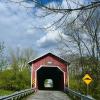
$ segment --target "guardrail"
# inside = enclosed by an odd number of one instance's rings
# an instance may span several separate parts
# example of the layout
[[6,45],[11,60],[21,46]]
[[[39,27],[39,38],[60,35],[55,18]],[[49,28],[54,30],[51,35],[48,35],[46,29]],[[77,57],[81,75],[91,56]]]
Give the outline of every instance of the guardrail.
[[77,100],[97,100],[91,97],[92,96],[87,96],[80,93],[72,90],[68,88],[66,88],[65,91],[65,93],[70,94],[68,95],[75,97],[73,98],[77,98]]
[[18,100],[30,94],[35,92],[35,89],[27,89],[17,92],[13,93],[13,94],[5,96],[0,98],[0,100]]

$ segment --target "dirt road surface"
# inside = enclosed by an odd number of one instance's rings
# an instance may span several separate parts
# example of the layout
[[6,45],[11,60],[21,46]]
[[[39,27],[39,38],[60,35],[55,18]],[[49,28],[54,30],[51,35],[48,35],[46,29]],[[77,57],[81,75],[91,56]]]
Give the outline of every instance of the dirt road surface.
[[37,91],[36,93],[31,95],[24,99],[25,100],[72,100],[67,96],[68,95],[60,91],[46,91],[40,90],[42,91]]

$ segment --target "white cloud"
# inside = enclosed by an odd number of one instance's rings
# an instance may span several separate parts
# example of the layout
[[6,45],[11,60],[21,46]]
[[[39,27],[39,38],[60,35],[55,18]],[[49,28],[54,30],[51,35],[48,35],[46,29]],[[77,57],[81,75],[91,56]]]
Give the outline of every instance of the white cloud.
[[26,9],[23,7],[21,7],[13,3],[6,3],[8,4],[1,2],[0,3],[0,32],[1,30],[0,35],[2,31],[2,35],[5,34],[9,34],[13,36],[14,34],[15,36],[18,35],[16,36],[23,34],[21,33],[26,34],[31,34],[29,33],[33,34],[32,33],[34,34],[34,30],[28,27],[29,25],[32,26],[32,21],[33,23],[34,19],[30,17],[27,13]]
[[36,46],[33,44],[36,44],[36,41],[39,36],[38,37],[38,32],[39,34],[40,30],[33,29],[33,25],[34,21],[36,24],[35,25],[39,24],[38,23],[37,21],[36,23],[35,20],[34,16],[27,15],[31,13],[30,8],[27,12],[26,8],[22,7],[24,6],[19,6],[18,4],[14,3],[8,3],[0,2],[0,42],[3,41],[5,42],[5,46],[8,47],[16,48],[17,46],[22,47],[31,47],[29,46],[33,47],[34,45],[34,50]]
[[56,45],[58,42],[60,38],[60,34],[63,38],[67,38],[66,37],[59,28],[59,30],[53,30],[56,28],[52,27],[53,31],[47,30],[46,33],[48,34],[46,34],[38,40],[37,41],[37,45],[38,47],[47,48],[52,46],[52,47]]
[[[42,14],[41,10],[39,9],[28,9],[28,11],[24,6],[32,6],[34,6],[35,5],[31,5],[24,3],[23,2],[24,7],[19,5],[15,3],[4,3],[3,0],[0,3],[0,40],[6,41],[7,45],[14,46],[27,46],[32,45],[30,46],[36,47],[36,43],[38,47],[45,48],[45,47],[49,48],[49,46],[55,46],[57,43],[57,39],[59,39],[59,34],[61,34],[65,37],[62,33],[61,30],[49,31],[50,30],[44,31],[45,30],[40,31],[38,28],[38,30],[33,28],[33,26],[40,27],[45,27],[49,26],[54,22],[58,20],[62,15],[63,14],[53,14],[44,18],[37,18],[33,16],[35,11],[37,11],[37,15]],[[52,29],[55,29],[53,26]],[[51,24],[48,24],[49,23]]]
[[[45,32],[48,33],[42,37],[38,40],[37,41],[37,46],[39,47],[43,47],[43,48],[52,46],[56,44],[57,44],[57,40],[59,39],[59,34],[60,34],[64,37],[62,38],[67,38],[65,39],[69,38],[67,37],[62,33],[60,29],[58,30],[56,30],[55,29],[54,25],[53,27],[49,28],[49,30]],[[48,15],[45,19],[44,17],[45,21],[45,24],[41,25],[45,27],[45,28],[50,26],[50,25],[58,20],[62,15],[63,14],[57,14],[59,15],[55,14],[57,15],[53,14],[49,16]],[[63,0],[62,5],[64,8],[68,8],[69,7],[65,5],[68,5],[69,2],[71,8],[75,8],[77,6],[77,2],[78,3],[82,4],[84,2],[81,0],[82,1],[78,0],[72,1],[74,0],[72,0],[68,2],[65,1],[67,0]],[[71,20],[75,19],[76,15],[77,17],[78,12],[74,11],[76,12],[73,12],[73,13],[69,15],[67,19],[68,19],[68,22],[73,21]],[[49,4],[46,6],[50,5],[48,6],[53,5],[54,5],[54,2]],[[39,11],[42,16],[41,12],[42,13],[43,12]],[[49,31],[51,30],[55,30],[55,31]],[[43,20],[40,22],[43,23]]]
[[35,33],[34,30],[30,29],[28,29],[26,34],[29,35],[30,35]]
[[62,5],[64,8],[70,8],[74,9],[75,8],[80,7],[84,4],[84,0],[63,0]]

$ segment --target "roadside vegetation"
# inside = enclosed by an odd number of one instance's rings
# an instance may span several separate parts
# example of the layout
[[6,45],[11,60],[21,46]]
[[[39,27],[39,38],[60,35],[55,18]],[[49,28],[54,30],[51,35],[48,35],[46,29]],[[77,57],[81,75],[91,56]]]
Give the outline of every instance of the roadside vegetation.
[[0,57],[2,62],[0,62],[0,70],[1,68],[0,73],[0,93],[1,97],[3,95],[7,95],[12,93],[16,91],[18,91],[29,88],[31,87],[30,78],[31,73],[30,70],[30,65],[29,67],[28,62],[31,58],[32,59],[36,56],[36,52],[30,48],[26,48],[21,50],[22,49],[17,48],[16,51],[15,51],[11,49],[10,50],[9,57],[5,57],[4,54],[5,56],[4,52],[5,48],[3,43],[0,43]]
[[[81,0],[78,0],[52,0],[21,0],[23,1],[18,0],[17,4],[18,3],[24,5],[25,2],[34,6],[25,6],[24,7],[34,10],[32,9],[35,7],[39,10],[39,14],[37,11],[35,15],[40,19],[51,18],[52,15],[56,16],[55,17],[55,21],[54,19],[48,27],[48,23],[44,26],[38,28],[43,29],[49,31],[53,33],[56,30],[60,30],[59,38],[57,38],[58,43],[59,42],[57,46],[57,50],[59,51],[60,56],[71,63],[69,67],[70,88],[86,95],[87,91],[86,90],[86,86],[82,79],[83,78],[85,74],[89,74],[93,80],[89,86],[89,95],[90,95],[95,98],[95,99],[100,100],[100,52],[100,0],[84,0],[83,4]],[[23,84],[27,79],[28,78],[24,77],[24,73],[23,71],[26,71],[28,75],[27,69],[30,67],[22,67],[23,63],[21,62],[25,61],[26,63],[26,60],[22,58],[19,61],[19,58],[14,55],[16,53],[13,53],[11,57],[12,57],[12,62],[10,66],[12,72],[10,81],[6,80],[3,82],[7,82],[11,85],[4,86],[4,88],[8,88],[8,86],[9,86],[13,87],[9,89],[11,89],[20,90],[22,86],[24,89],[25,87],[30,85],[28,84]],[[0,68],[4,63],[6,61],[1,59],[2,62],[0,64],[1,64]],[[23,81],[21,82],[20,75],[23,79]],[[17,84],[15,84],[19,82],[19,87]],[[0,73],[2,74],[2,68]],[[64,1],[64,6],[63,4],[62,6],[63,2]],[[1,86],[5,85],[1,83],[3,85],[0,85]],[[7,75],[3,75],[6,76],[7,78]],[[53,3],[51,2],[54,1]],[[20,67],[18,66],[21,65]],[[5,70],[8,71],[10,70]],[[19,81],[20,80],[21,84]]]
[[[88,73],[92,79],[92,81],[88,86],[88,95],[96,99],[97,100],[99,100],[100,98],[100,94],[99,96],[100,92],[100,83],[99,85],[100,81],[100,80],[95,79],[97,78],[97,73],[98,69],[96,68],[99,68],[94,65],[94,67],[93,65],[94,61],[92,64],[91,59],[90,61],[86,61],[84,62],[84,66],[86,66],[86,70],[85,68],[83,72],[82,69],[78,68],[79,66],[76,64],[75,64],[77,61],[75,63],[73,62],[71,63],[74,63],[74,66],[72,64],[69,68],[69,88],[73,90],[83,94],[86,95],[87,95],[87,85],[86,85],[84,81],[83,83],[82,77],[83,79],[84,75]],[[88,65],[87,66],[86,62],[90,62],[90,64]],[[87,67],[90,66],[91,65],[92,67],[91,68]],[[100,64],[100,62],[97,63]]]
[[16,91],[7,90],[1,89],[0,90],[0,96],[3,96],[11,94]]

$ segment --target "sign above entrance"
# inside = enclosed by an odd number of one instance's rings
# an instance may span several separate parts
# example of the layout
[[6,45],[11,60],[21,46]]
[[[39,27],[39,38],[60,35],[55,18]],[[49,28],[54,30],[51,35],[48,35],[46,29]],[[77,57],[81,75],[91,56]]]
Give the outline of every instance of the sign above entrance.
[[48,61],[47,64],[52,64],[52,62],[50,61]]

